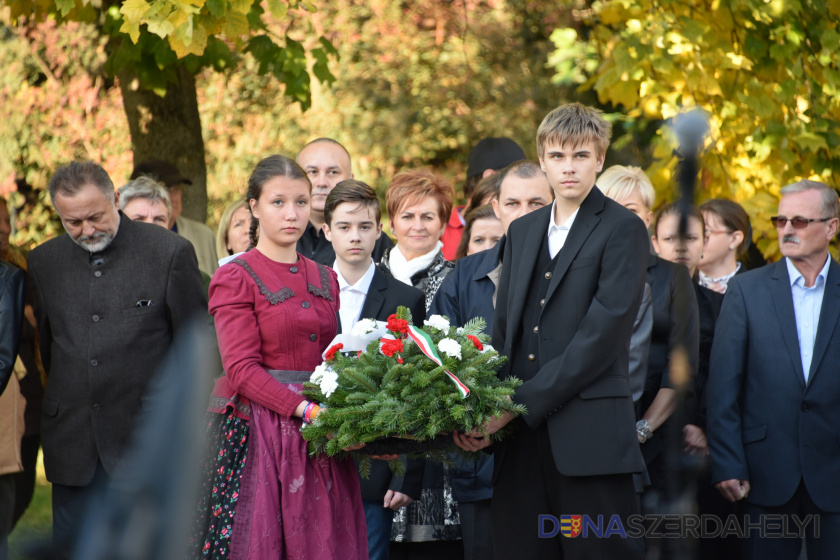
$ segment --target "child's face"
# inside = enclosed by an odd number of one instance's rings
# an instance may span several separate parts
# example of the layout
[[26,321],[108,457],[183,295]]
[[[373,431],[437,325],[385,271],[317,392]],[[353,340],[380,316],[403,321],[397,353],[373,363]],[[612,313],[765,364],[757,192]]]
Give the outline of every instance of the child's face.
[[589,193],[594,185],[597,174],[601,171],[604,160],[604,155],[599,153],[594,143],[588,142],[574,147],[568,144],[561,145],[554,143],[548,143],[544,148],[544,154],[540,158],[540,163],[557,198],[565,200],[573,204],[580,205]]
[[370,207],[363,204],[346,202],[339,204],[332,213],[331,223],[324,225],[325,236],[331,242],[338,260],[351,264],[357,264],[363,262],[369,262],[376,242],[380,236],[382,226],[376,219],[374,210]]

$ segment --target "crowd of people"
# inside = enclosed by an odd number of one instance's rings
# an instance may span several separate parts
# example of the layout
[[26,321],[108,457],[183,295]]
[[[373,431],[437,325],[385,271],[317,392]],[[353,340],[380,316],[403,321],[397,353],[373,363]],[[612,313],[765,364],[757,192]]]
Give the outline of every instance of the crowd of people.
[[[739,519],[755,529],[746,535],[703,537],[690,546],[699,559],[797,559],[804,541],[810,560],[836,558],[840,552],[840,269],[827,250],[840,225],[840,200],[832,187],[806,179],[783,188],[775,223],[782,260],[757,267],[749,215],[729,199],[657,206],[655,189],[640,167],[604,166],[612,129],[598,110],[573,102],[547,114],[536,133],[537,162],[508,138],[485,138],[470,152],[462,207],[447,179],[427,168],[396,173],[386,191],[387,235],[376,191],[352,175],[350,153],[337,141],[321,137],[304,146],[295,159],[273,154],[255,165],[243,197],[226,207],[216,232],[181,215],[182,186],[191,182],[169,161],[144,161],[119,190],[96,162],[74,162],[55,171],[48,192],[67,233],[24,253],[9,245],[10,221],[6,205],[0,205],[0,533],[0,559],[6,558],[7,537],[31,501],[39,446],[51,486],[55,553],[70,557],[93,487],[112,479],[148,399],[149,382],[179,332],[195,316],[211,314],[223,367],[210,395],[205,426],[207,456],[195,478],[201,489],[185,557],[200,559],[358,559],[667,558],[685,545],[640,535],[579,538],[581,517],[630,520],[669,513],[689,493],[693,513]],[[316,420],[321,408],[300,393],[332,339],[366,317],[385,321],[400,305],[409,308],[416,323],[437,313],[458,327],[481,316],[495,348],[508,358],[498,375],[522,379],[513,400],[528,407],[525,416],[503,415],[468,433],[452,433],[453,444],[473,455],[452,452],[449,463],[383,455],[404,464],[399,475],[380,459],[364,479],[351,459],[309,455],[299,427]],[[773,525],[784,517],[818,518],[799,534],[770,539]],[[511,434],[499,443],[488,437],[510,423]],[[545,535],[547,516],[565,530]]]

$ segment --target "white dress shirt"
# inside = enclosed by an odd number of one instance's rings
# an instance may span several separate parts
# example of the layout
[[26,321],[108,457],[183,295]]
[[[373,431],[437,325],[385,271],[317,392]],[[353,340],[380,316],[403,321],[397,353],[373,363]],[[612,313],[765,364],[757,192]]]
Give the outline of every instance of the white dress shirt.
[[337,276],[340,291],[340,306],[339,313],[342,329],[342,333],[350,333],[354,325],[361,319],[360,314],[369,290],[375,271],[375,264],[371,258],[371,263],[365,274],[354,284],[351,286],[343,276],[336,261],[333,266]]
[[548,229],[548,246],[550,255],[552,260],[563,247],[568,236],[569,231],[573,224],[579,211],[579,207],[562,225],[558,226],[555,221],[555,209],[556,201],[552,204],[551,211],[551,216]]
[[808,382],[819,318],[824,295],[826,281],[830,263],[830,256],[828,256],[824,266],[817,277],[813,287],[805,287],[805,279],[792,263],[790,259],[786,259],[787,268],[790,279],[796,326],[800,350],[800,355],[805,381]]

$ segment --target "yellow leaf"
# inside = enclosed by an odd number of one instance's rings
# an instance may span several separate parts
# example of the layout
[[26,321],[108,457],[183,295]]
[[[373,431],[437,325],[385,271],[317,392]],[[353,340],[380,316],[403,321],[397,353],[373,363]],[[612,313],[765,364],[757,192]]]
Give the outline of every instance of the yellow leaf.
[[250,28],[246,16],[238,12],[231,12],[227,14],[224,28],[224,32],[227,37],[231,39],[234,39],[249,32]]
[[230,5],[232,10],[238,12],[242,14],[247,14],[250,10],[253,0],[230,0]]
[[144,0],[126,0],[120,9],[120,13],[124,16],[125,22],[129,22],[133,24],[138,24],[142,23],[142,19],[146,14],[151,5]]
[[140,30],[139,29],[139,23],[133,22],[135,23],[129,22],[128,19],[124,20],[120,30],[121,33],[125,33],[129,35],[132,41],[135,45],[139,39]]
[[190,16],[188,13],[182,10],[178,9],[171,14],[167,19],[174,29],[178,29],[187,22]]
[[163,39],[174,31],[174,27],[167,19],[162,21],[149,21],[147,25],[149,31],[157,35]]

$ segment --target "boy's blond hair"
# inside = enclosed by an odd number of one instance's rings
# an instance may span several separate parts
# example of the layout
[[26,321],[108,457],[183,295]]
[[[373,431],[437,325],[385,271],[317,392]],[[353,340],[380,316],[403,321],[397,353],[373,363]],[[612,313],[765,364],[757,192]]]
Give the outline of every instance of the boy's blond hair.
[[611,137],[611,125],[604,119],[600,110],[578,103],[571,103],[557,108],[550,112],[543,120],[537,132],[536,139],[538,154],[542,159],[546,144],[550,143],[562,146],[569,146],[573,149],[585,143],[593,143],[598,151],[597,156],[602,157],[608,148]]

